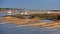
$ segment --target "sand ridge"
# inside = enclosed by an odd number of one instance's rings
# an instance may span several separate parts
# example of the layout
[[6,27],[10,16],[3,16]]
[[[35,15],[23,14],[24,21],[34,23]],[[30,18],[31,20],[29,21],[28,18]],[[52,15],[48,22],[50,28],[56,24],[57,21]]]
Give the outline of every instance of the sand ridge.
[[32,22],[37,22],[39,20],[37,19],[21,19],[14,17],[3,17],[3,20],[9,22],[7,21],[12,21],[14,25],[15,24],[21,24],[25,25],[25,24],[29,26],[40,26],[50,28],[60,28],[60,21],[58,21],[50,23],[45,22],[41,23],[27,24],[27,23]]

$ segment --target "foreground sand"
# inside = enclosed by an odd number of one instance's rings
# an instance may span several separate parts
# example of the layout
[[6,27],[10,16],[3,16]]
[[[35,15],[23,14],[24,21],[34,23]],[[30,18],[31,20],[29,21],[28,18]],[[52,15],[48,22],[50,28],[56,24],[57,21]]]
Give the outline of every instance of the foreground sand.
[[[7,22],[7,24],[9,20],[10,21],[14,24],[23,24],[29,26],[40,26],[50,28],[60,28],[60,21],[53,22],[49,23],[45,22],[41,23],[42,22],[38,23],[37,23],[39,19],[35,18],[36,19],[21,19],[14,17],[3,17],[3,20]],[[29,22],[37,22],[33,24],[29,24]]]

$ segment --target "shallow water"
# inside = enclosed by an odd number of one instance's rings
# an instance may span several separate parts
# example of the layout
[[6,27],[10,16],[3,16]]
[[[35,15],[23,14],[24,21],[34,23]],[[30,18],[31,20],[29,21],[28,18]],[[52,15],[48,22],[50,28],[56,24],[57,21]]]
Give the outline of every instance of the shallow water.
[[[29,26],[19,27],[15,27],[18,26],[22,26],[22,25],[10,24],[0,24],[0,34],[60,34],[60,29],[58,28],[48,28],[37,26]],[[4,22],[2,18],[3,17],[0,17],[0,23],[3,22]],[[3,16],[6,14],[1,14],[0,12],[0,16]]]
[[0,17],[7,15],[5,12],[0,12]]
[[[55,29],[51,28],[47,28],[35,26],[35,27],[31,26],[19,27],[14,27],[18,25],[13,24],[0,24],[0,33],[3,34],[60,34],[60,29],[58,28],[53,28]],[[13,26],[13,27],[12,28],[12,26]]]
[[55,21],[49,20],[39,20],[39,22],[47,22],[50,23]]

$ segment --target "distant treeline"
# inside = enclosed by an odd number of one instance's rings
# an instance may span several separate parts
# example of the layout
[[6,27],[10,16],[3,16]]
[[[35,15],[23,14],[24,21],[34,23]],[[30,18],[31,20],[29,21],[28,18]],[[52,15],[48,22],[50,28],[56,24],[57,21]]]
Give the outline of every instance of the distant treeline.
[[0,10],[7,10],[12,9],[14,8],[0,8]]
[[6,10],[10,10],[12,9],[15,10],[19,10],[16,8],[0,8],[0,11]]

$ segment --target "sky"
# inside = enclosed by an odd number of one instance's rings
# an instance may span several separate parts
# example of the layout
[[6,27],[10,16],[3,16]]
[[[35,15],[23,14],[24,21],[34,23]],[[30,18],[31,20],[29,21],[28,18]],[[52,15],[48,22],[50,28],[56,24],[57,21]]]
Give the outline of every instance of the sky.
[[23,8],[30,9],[34,9],[47,10],[60,10],[60,0],[0,0],[0,8]]

